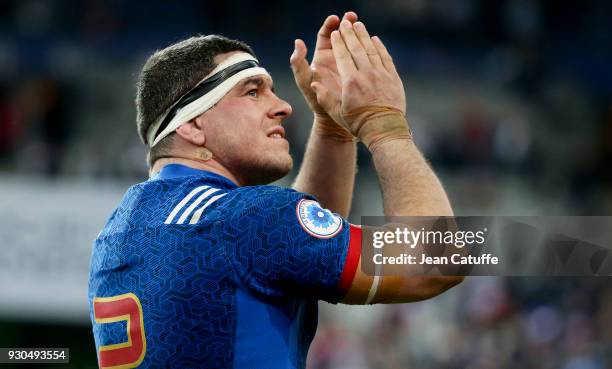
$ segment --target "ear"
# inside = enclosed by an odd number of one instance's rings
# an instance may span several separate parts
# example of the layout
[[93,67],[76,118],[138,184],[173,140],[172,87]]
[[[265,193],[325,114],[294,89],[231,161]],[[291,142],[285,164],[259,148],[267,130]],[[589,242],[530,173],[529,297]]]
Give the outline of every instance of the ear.
[[182,125],[176,129],[176,134],[185,140],[197,146],[203,146],[206,140],[204,132],[202,128],[202,122],[198,122],[196,117],[188,122]]

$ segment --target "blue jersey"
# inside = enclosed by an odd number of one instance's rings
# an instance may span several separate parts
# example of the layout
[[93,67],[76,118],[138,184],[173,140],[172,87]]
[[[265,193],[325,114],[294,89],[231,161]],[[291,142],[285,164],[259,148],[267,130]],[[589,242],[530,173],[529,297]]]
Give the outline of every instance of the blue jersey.
[[259,368],[304,368],[308,349],[316,331],[318,299],[336,303],[345,295],[352,281],[359,260],[360,230],[322,207],[310,195],[274,186],[239,187],[222,176],[176,164],[166,165],[156,177],[130,188],[94,243],[89,283],[89,302],[99,365],[104,367]]

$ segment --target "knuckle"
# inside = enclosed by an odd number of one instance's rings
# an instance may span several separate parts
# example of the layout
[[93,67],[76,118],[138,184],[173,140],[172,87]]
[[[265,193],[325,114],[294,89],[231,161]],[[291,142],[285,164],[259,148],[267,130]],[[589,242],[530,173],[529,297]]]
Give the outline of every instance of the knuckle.
[[365,74],[371,79],[380,79],[381,75],[382,76],[379,70],[375,68],[371,68],[367,70]]
[[349,45],[349,51],[354,54],[360,51],[360,47],[357,45]]
[[382,81],[380,82],[385,82],[386,78],[385,74],[378,70],[372,70],[369,74],[369,80],[373,82],[377,82]]
[[348,77],[346,81],[346,85],[350,87],[351,86],[355,86],[359,85],[360,80],[359,80],[358,76],[354,75],[352,75]]

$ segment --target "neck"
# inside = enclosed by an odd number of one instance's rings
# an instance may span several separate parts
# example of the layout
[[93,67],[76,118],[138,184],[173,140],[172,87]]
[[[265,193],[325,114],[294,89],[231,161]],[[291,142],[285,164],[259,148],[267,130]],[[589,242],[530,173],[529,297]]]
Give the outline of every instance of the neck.
[[241,187],[241,184],[237,178],[222,165],[213,158],[209,160],[205,161],[195,158],[172,156],[159,158],[150,169],[149,174],[151,177],[160,171],[165,165],[172,164],[180,164],[188,166],[192,168],[208,171],[225,177]]

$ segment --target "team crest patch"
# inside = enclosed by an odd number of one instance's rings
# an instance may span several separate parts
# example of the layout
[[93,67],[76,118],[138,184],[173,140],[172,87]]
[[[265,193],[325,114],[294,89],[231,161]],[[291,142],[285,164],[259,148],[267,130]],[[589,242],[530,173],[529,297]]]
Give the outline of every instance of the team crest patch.
[[319,203],[313,200],[303,199],[297,203],[296,211],[299,222],[302,227],[306,232],[315,237],[324,239],[333,237],[341,230],[343,225],[341,217],[332,213],[328,210],[321,207]]

